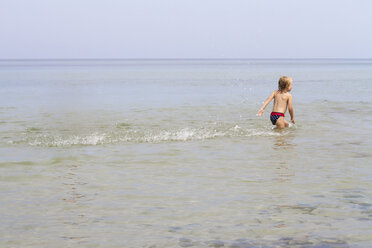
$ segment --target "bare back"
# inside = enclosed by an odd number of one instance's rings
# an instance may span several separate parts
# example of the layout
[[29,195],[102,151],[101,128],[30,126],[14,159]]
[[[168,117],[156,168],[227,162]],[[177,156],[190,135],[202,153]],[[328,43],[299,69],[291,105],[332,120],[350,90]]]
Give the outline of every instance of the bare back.
[[288,103],[290,97],[290,93],[286,92],[282,92],[278,90],[277,90],[274,95],[274,99],[273,110],[271,111],[276,112],[285,113],[287,109]]

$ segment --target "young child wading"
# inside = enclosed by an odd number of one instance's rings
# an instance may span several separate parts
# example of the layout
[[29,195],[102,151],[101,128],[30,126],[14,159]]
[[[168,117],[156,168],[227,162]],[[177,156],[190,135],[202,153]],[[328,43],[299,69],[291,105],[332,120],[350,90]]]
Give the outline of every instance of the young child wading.
[[270,116],[270,119],[273,125],[276,125],[277,128],[282,129],[289,126],[289,123],[283,118],[288,106],[289,115],[290,113],[292,123],[295,123],[293,106],[292,103],[292,96],[289,92],[291,91],[292,87],[292,78],[284,76],[279,79],[278,86],[278,90],[275,90],[266,100],[261,108],[258,113],[259,116],[262,116],[265,108],[270,102],[274,98],[273,110]]

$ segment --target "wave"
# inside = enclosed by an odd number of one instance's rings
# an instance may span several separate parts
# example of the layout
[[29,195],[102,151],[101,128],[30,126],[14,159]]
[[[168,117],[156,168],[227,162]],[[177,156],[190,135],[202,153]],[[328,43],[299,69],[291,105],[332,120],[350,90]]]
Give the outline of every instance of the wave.
[[217,129],[201,127],[197,128],[188,128],[190,127],[176,129],[150,130],[133,129],[127,130],[112,130],[108,132],[96,131],[85,134],[66,134],[50,133],[30,132],[24,133],[25,137],[22,139],[8,142],[8,144],[26,144],[31,146],[54,147],[87,146],[92,146],[109,144],[132,143],[150,143],[173,142],[198,141],[211,139],[231,137],[273,136],[278,136],[284,134],[269,128],[254,129],[250,128],[242,128],[237,125],[227,128],[221,128]]

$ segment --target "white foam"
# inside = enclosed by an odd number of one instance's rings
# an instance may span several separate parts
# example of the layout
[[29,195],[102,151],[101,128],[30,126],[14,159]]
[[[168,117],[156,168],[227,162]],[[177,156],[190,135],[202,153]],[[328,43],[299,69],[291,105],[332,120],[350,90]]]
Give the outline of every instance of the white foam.
[[237,124],[234,128],[235,132],[236,131],[240,129],[242,128],[240,127],[239,127]]
[[63,146],[84,145],[96,145],[105,143],[106,135],[106,134],[93,133],[93,134],[85,136],[79,136],[75,135],[66,137],[58,136],[52,137],[54,136],[49,136],[45,135],[37,137],[35,140],[29,142],[28,144],[34,146],[48,146],[59,147]]
[[105,144],[128,143],[156,143],[174,141],[179,141],[183,142],[188,141],[194,141],[218,138],[221,137],[234,137],[275,136],[279,136],[283,134],[270,128],[262,128],[258,129],[241,127],[242,126],[237,125],[226,127],[226,125],[221,125],[217,128],[213,124],[213,129],[210,127],[191,128],[189,127],[178,129],[150,130],[133,129],[127,130],[111,130],[111,132],[94,132],[90,134],[70,135],[62,135],[44,134],[28,133],[24,140],[18,141],[9,141],[15,144],[22,143],[26,143],[32,146],[66,147],[78,145],[92,145],[92,146]]
[[215,131],[202,130],[186,128],[185,128],[178,131],[161,131],[160,133],[156,134],[151,133],[144,136],[143,139],[144,142],[152,142],[173,141],[180,141],[195,140],[199,140],[208,139],[216,137],[224,136],[224,133]]

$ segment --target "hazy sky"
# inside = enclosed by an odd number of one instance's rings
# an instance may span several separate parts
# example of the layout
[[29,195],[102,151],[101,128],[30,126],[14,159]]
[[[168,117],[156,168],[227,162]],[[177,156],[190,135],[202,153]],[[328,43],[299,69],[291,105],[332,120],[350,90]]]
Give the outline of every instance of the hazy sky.
[[366,0],[154,0],[0,0],[0,59],[13,58],[372,58],[372,0]]

